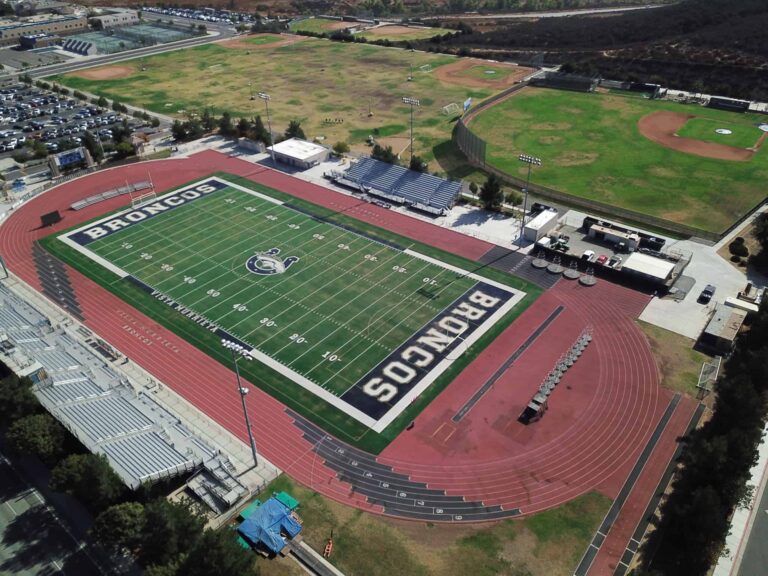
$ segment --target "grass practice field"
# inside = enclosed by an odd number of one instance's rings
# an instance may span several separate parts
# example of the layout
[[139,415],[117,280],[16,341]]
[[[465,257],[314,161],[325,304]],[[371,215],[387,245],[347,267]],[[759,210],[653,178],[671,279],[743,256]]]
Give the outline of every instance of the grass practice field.
[[[398,434],[399,424],[389,425],[399,416],[408,417],[413,393],[431,399],[486,343],[528,304],[538,291],[531,289],[528,298],[514,288],[531,288],[506,274],[491,274],[493,278],[467,273],[458,268],[455,259],[448,264],[434,258],[441,254],[410,251],[408,244],[397,245],[382,229],[377,236],[325,218],[322,209],[253,184],[247,188],[222,179],[213,178],[162,196],[145,205],[114,214],[46,241],[47,247],[129,301],[147,307],[154,318],[171,319],[172,329],[216,358],[226,352],[217,340],[222,337],[242,343],[258,362],[240,363],[247,377],[299,411],[350,440],[364,436],[366,431],[387,432],[368,447],[382,447]],[[404,376],[386,372],[405,346],[420,345],[420,336],[441,340],[446,349],[422,344],[419,369],[412,382],[401,381],[396,390],[365,387],[374,376],[384,374],[384,380]],[[463,317],[469,326],[449,345],[445,339]],[[475,296],[480,291],[500,299],[495,308]],[[464,309],[448,323],[436,323],[458,307]],[[434,352],[434,362],[426,362],[428,352]]]
[[766,182],[768,178],[768,152],[762,149],[748,162],[716,160],[675,151],[649,140],[638,132],[638,120],[654,111],[665,110],[700,116],[705,119],[693,125],[695,130],[711,122],[739,132],[753,134],[754,126],[765,118],[755,115],[730,113],[697,106],[593,93],[580,93],[541,88],[527,88],[516,95],[480,113],[470,124],[472,130],[488,142],[486,162],[507,172],[524,178],[526,169],[516,158],[522,151],[542,158],[543,166],[533,170],[532,181],[572,194],[716,232],[722,231],[766,196]]
[[[440,80],[440,68],[461,62],[460,58],[367,45],[339,43],[321,39],[268,35],[247,38],[170,52],[141,59],[120,62],[120,75],[109,74],[116,66],[107,66],[51,78],[72,88],[101,95],[156,112],[181,118],[208,107],[218,114],[227,109],[236,117],[249,117],[258,114],[266,121],[264,101],[249,99],[252,93],[265,92],[271,95],[270,109],[273,131],[280,134],[294,118],[300,120],[308,139],[322,135],[329,144],[344,140],[363,151],[368,134],[408,137],[410,108],[401,102],[404,95],[421,99],[414,115],[415,152],[428,161],[432,160],[434,147],[449,140],[455,119],[442,113],[442,108],[451,103],[461,104],[468,96],[478,101],[502,90],[512,66],[490,62],[485,68],[498,71],[499,80],[486,75],[486,87],[478,87],[457,76]],[[407,81],[413,66],[413,81]],[[266,43],[263,38],[281,40]]]
[[[754,123],[733,122],[722,119],[698,118],[692,118],[676,133],[682,137],[717,143],[742,148],[753,148],[763,133]],[[731,134],[722,134],[715,131],[719,129],[731,130]]]

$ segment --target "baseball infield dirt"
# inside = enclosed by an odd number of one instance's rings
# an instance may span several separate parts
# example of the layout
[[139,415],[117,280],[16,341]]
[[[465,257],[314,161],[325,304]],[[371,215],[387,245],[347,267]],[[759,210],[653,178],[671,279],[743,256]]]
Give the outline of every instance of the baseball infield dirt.
[[99,68],[82,70],[71,73],[75,76],[90,80],[101,80],[118,79],[128,77],[134,72],[134,68],[132,66],[124,65],[116,65]]
[[[491,65],[488,61],[471,58],[462,58],[453,63],[438,67],[434,71],[435,76],[441,81],[446,83],[481,88],[492,88],[496,89],[505,88],[513,85],[532,71],[532,69],[510,64],[495,62]],[[466,72],[476,66],[486,66],[490,69],[495,68],[507,68],[513,71],[510,75],[505,78],[490,77],[486,79],[469,76]]]
[[765,133],[760,139],[754,149],[748,149],[738,148],[722,144],[691,139],[678,136],[676,132],[689,120],[696,117],[695,115],[668,111],[657,111],[642,117],[638,122],[638,128],[641,134],[647,138],[664,146],[677,151],[713,159],[737,161],[749,161],[765,139]]

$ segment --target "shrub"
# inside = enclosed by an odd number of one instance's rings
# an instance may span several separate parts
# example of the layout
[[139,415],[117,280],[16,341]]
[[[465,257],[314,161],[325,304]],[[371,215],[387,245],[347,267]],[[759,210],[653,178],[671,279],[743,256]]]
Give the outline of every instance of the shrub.
[[[746,257],[749,255],[749,251],[747,247],[744,242],[744,238],[737,238],[729,244],[729,251],[732,255],[742,257]],[[741,242],[738,241],[741,240]]]

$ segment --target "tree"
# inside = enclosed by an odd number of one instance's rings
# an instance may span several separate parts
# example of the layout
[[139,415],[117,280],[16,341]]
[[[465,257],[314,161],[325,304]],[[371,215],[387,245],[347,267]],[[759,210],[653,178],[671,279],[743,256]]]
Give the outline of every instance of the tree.
[[477,195],[478,189],[478,188],[477,184],[473,181],[469,183],[469,190],[471,194],[476,195]]
[[175,561],[162,565],[152,565],[144,570],[144,576],[177,576],[179,573],[179,561]]
[[143,532],[145,525],[144,505],[134,502],[128,502],[111,506],[97,516],[90,531],[101,545],[118,551],[127,550],[132,551],[136,550],[143,540]]
[[129,142],[125,141],[121,141],[115,145],[115,159],[121,159],[126,158],[133,155],[135,152],[133,145]]
[[185,140],[187,136],[187,132],[183,123],[175,119],[171,127],[171,132],[173,139],[177,141],[181,141]]
[[0,422],[10,423],[24,417],[40,411],[40,406],[38,401],[32,391],[32,382],[27,378],[21,378],[11,373],[0,381]]
[[479,196],[485,208],[489,210],[497,210],[500,208],[503,201],[503,193],[501,187],[501,182],[495,174],[491,173],[483,185],[480,190]]
[[145,526],[141,544],[139,548],[138,557],[141,563],[146,566],[153,565],[165,565],[184,554],[188,553],[196,544],[202,534],[205,523],[205,518],[191,502],[170,502],[164,499],[158,499],[147,504],[144,509],[145,519]]
[[49,466],[54,464],[63,454],[68,433],[57,420],[47,413],[25,416],[11,424],[6,434],[7,445],[10,450],[19,454],[34,454]]
[[236,134],[236,129],[233,123],[232,118],[230,113],[225,111],[219,120],[219,130],[221,135],[226,137],[230,137]]
[[124,108],[123,105],[116,100],[113,100],[112,105],[112,110],[117,112],[121,112]]
[[263,123],[261,118],[258,114],[254,119],[251,133],[248,135],[252,140],[261,142],[267,145],[272,145],[272,139],[271,135]]
[[226,530],[215,531],[207,529],[202,535],[199,541],[182,562],[180,572],[186,576],[209,576],[213,574],[232,574],[253,575],[257,574],[254,564],[254,555],[240,546],[230,531]]
[[91,131],[86,131],[83,140],[83,144],[89,152],[91,156],[95,162],[100,163],[104,156],[103,150],[103,146],[99,144],[96,138]]
[[87,453],[71,455],[60,462],[51,472],[50,486],[53,490],[66,493],[76,498],[93,512],[97,513],[102,511],[120,499],[125,492],[125,488],[120,479],[110,467],[105,456]]
[[410,160],[409,167],[410,170],[418,172],[422,172],[422,173],[427,171],[427,166],[425,162],[417,155],[413,155]]
[[243,117],[239,119],[236,128],[236,132],[238,137],[246,137],[251,129],[251,124],[248,119]]
[[104,96],[100,96],[97,101],[97,104],[99,107],[106,108],[110,105],[108,101]]
[[152,116],[150,120],[151,126],[156,128],[157,127],[160,125],[160,121],[159,118]]
[[760,243],[763,250],[768,249],[768,212],[763,212],[756,217],[753,223],[752,234],[755,239]]
[[340,141],[333,145],[333,151],[338,155],[342,155],[349,152],[350,148],[346,141]]
[[388,163],[393,164],[397,164],[397,156],[393,151],[391,146],[387,146],[386,148],[381,147],[379,144],[375,144],[372,150],[371,157],[378,160]]
[[293,138],[306,139],[303,129],[302,130],[300,121],[294,119],[290,121],[289,125],[285,132],[286,139]]
[[204,108],[200,121],[205,131],[209,132],[213,131],[217,124],[217,120],[209,108]]
[[752,232],[752,236],[757,240],[760,245],[760,251],[752,256],[750,262],[759,268],[764,269],[768,269],[768,212],[763,212],[756,217],[753,223]]

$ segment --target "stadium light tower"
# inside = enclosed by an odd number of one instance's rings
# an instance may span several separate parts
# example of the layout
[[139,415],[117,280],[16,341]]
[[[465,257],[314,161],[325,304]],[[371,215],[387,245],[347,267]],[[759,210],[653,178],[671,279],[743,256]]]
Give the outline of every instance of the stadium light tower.
[[274,144],[272,140],[271,120],[270,116],[269,107],[269,102],[271,99],[270,95],[260,91],[257,95],[258,98],[263,100],[265,103],[268,122],[268,127],[270,138],[271,152],[271,156],[273,165],[275,165]]
[[523,153],[519,155],[518,160],[528,165],[526,184],[524,191],[524,203],[521,227],[520,231],[519,240],[522,245],[523,236],[527,212],[528,199],[528,195],[532,166],[541,166],[542,162],[540,158]]
[[402,102],[410,106],[410,160],[412,164],[414,155],[413,140],[413,120],[414,106],[420,106],[420,102],[418,99],[410,97],[403,97]]
[[249,352],[241,345],[223,338],[221,342],[224,347],[231,351],[237,380],[238,391],[241,397],[242,405],[245,421],[250,443],[250,446],[254,462],[254,466],[258,466],[258,461],[256,443],[252,431],[245,400],[246,396],[249,392],[248,388],[242,386],[240,376],[239,369],[237,361],[239,356],[252,361],[253,359]]

